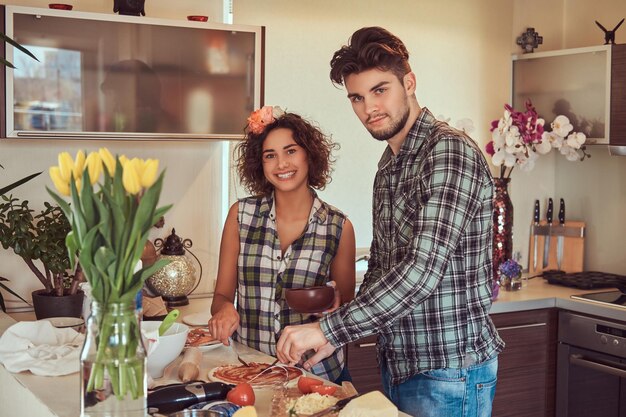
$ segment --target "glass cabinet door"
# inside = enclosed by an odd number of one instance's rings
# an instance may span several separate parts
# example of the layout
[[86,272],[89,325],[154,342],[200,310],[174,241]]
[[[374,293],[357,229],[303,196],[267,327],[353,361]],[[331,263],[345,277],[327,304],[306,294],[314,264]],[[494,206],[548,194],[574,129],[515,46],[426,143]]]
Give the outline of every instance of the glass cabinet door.
[[14,49],[13,61],[17,69],[7,72],[7,89],[12,102],[7,102],[7,136],[69,136],[122,137],[223,138],[242,135],[247,116],[255,108],[260,106],[261,67],[259,53],[261,49],[261,27],[249,27],[194,23],[184,26],[170,26],[166,20],[123,17],[85,13],[67,13],[63,16],[21,12],[10,13],[11,8],[7,6],[7,19],[11,19],[14,39],[38,56],[39,62]]
[[558,114],[567,116],[573,126],[573,131],[586,133],[590,143],[599,142],[608,142],[608,131],[610,84],[610,50],[606,46],[529,54],[513,57],[513,91],[512,104],[516,110],[525,111],[525,101],[531,100],[539,114],[548,126]]

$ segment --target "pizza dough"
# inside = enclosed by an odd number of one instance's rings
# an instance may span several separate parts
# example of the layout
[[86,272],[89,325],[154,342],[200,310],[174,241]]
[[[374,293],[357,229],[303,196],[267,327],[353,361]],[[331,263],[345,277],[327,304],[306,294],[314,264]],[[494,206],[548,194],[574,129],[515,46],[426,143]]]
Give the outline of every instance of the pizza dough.
[[193,328],[195,329],[190,329],[187,335],[187,339],[184,347],[198,347],[215,344],[219,343],[219,341],[211,336],[210,332],[208,328]]
[[210,370],[207,377],[212,381],[230,384],[237,384],[243,382],[247,382],[254,386],[283,384],[294,380],[303,374],[302,370],[297,368],[283,365],[277,365],[271,366],[266,363],[260,363],[250,362],[248,367],[234,364],[217,367]]

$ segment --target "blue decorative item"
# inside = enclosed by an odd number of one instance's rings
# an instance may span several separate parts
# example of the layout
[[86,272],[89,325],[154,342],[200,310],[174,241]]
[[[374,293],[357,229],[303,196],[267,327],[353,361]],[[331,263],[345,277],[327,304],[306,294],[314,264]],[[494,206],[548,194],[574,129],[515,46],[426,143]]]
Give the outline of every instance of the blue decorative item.
[[524,53],[532,53],[535,48],[539,45],[543,43],[543,37],[536,32],[534,28],[527,28],[527,30],[523,33],[516,39],[516,43],[522,47]]

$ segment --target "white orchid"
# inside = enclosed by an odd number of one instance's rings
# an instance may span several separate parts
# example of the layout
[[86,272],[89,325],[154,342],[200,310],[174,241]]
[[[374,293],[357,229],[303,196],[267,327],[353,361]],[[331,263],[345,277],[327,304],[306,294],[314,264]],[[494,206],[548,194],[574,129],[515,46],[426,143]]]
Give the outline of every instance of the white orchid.
[[521,154],[518,158],[517,163],[522,171],[529,171],[533,169],[535,165],[535,162],[539,157],[536,152],[532,151],[532,149],[528,149],[528,155]]
[[456,122],[455,127],[460,130],[469,135],[469,134],[475,130],[475,128],[472,120],[468,118],[462,118]]
[[570,134],[565,141],[569,147],[576,149],[580,149],[583,144],[585,143],[586,137],[583,133],[577,132]]
[[562,137],[566,137],[573,129],[573,125],[572,125],[567,117],[559,114],[551,124],[552,130],[557,135]]
[[445,123],[449,123],[451,119],[450,117],[446,117],[445,115],[441,114],[440,114],[435,118],[438,118],[436,119]]
[[569,161],[582,160],[589,156],[585,151],[584,143],[587,137],[581,132],[573,132],[573,126],[566,116],[558,115],[550,125],[552,131],[548,132],[544,130],[545,121],[539,117],[529,100],[526,104],[526,112],[515,111],[511,106],[505,104],[505,111],[502,118],[493,121],[491,130],[492,134],[492,141],[487,144],[487,151],[492,157],[492,164],[500,167],[501,177],[508,177],[515,166],[519,166],[521,170],[528,171],[533,169],[537,160],[540,155],[548,154],[552,149],[558,149]]

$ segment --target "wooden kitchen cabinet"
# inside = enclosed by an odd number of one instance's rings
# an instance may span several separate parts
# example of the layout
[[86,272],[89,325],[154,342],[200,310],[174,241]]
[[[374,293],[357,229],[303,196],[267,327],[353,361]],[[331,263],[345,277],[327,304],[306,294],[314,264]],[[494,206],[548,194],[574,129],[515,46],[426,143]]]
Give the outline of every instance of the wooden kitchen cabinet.
[[542,309],[510,313],[493,314],[491,317],[506,345],[505,349],[499,356],[498,380],[493,408],[492,417],[500,417],[512,416],[519,417],[553,417],[555,413],[556,362],[557,342],[557,309]]
[[[494,314],[491,317],[506,345],[505,349],[499,356],[498,381],[492,415],[494,417],[553,417],[555,413],[555,392],[557,337],[557,309],[541,309],[509,313]],[[382,389],[381,378],[376,355],[376,336],[371,336],[346,345],[346,361],[353,380],[353,384],[359,393]]]
[[353,380],[353,384],[359,393],[363,393],[374,390],[382,391],[381,375],[377,360],[376,347],[377,336],[373,335],[351,343],[346,346],[346,361],[348,368]]

